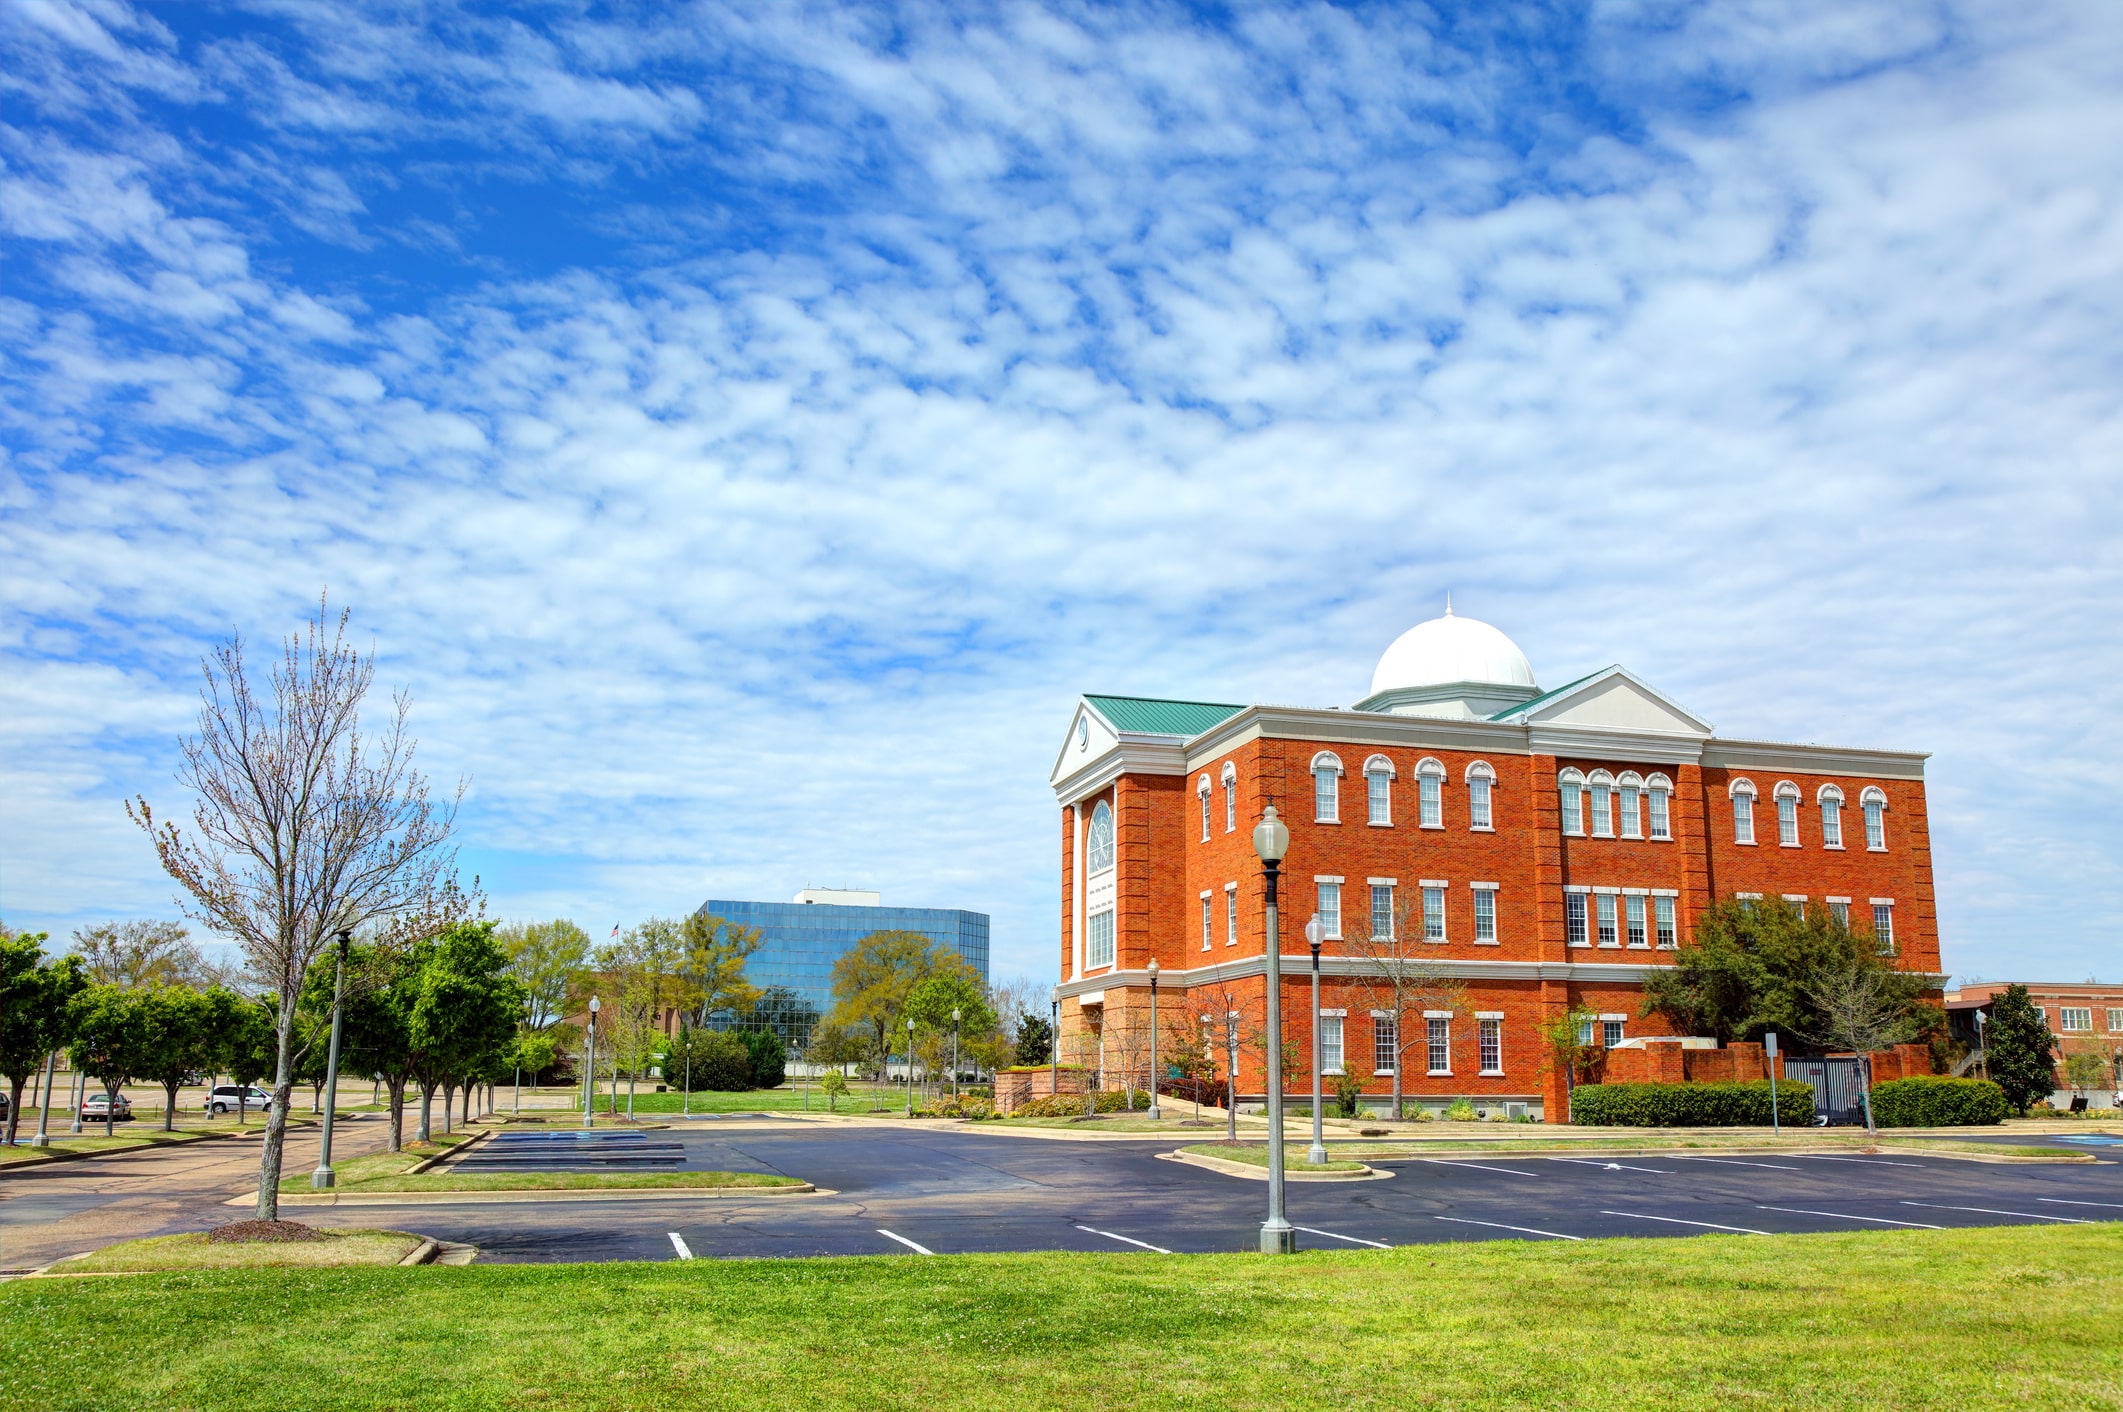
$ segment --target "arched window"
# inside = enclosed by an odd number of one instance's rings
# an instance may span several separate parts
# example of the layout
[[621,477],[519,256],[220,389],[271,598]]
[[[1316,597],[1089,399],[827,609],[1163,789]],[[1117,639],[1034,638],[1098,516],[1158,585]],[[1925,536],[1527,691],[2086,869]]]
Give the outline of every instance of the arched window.
[[1754,807],[1757,791],[1750,780],[1742,777],[1733,780],[1728,788],[1733,810],[1734,840],[1737,844],[1750,845],[1755,843],[1754,824]]
[[1558,783],[1561,810],[1562,834],[1570,836],[1582,836],[1584,831],[1582,801],[1584,777],[1576,768],[1569,768],[1559,772]]
[[1200,811],[1201,841],[1205,843],[1209,841],[1211,836],[1211,804],[1212,782],[1209,775],[1205,773],[1199,777],[1197,788]]
[[1798,827],[1798,815],[1801,793],[1797,785],[1787,780],[1778,782],[1773,791],[1777,816],[1779,842],[1782,847],[1798,847],[1800,843]]
[[1237,821],[1237,810],[1236,793],[1237,773],[1233,764],[1226,761],[1222,771],[1221,778],[1224,793],[1225,833],[1235,832]]
[[1390,826],[1392,822],[1391,811],[1391,786],[1396,773],[1391,760],[1382,755],[1374,755],[1365,761],[1364,769],[1367,803],[1367,822],[1375,826]]
[[1841,850],[1843,846],[1841,820],[1844,797],[1839,787],[1833,784],[1823,784],[1817,791],[1817,802],[1819,807],[1824,848]]
[[1613,778],[1606,770],[1596,770],[1589,778],[1593,837],[1610,837],[1614,836],[1613,817]]
[[1641,800],[1643,790],[1641,777],[1632,771],[1621,774],[1617,781],[1619,804],[1619,836],[1632,840],[1642,837]]
[[1114,824],[1112,810],[1106,802],[1100,801],[1094,808],[1086,842],[1087,873],[1094,875],[1113,869],[1115,860]]
[[1342,765],[1338,757],[1331,752],[1322,751],[1313,757],[1311,767],[1314,783],[1315,805],[1315,823],[1339,823],[1339,784],[1342,773]]
[[1887,807],[1887,797],[1884,791],[1876,786],[1870,786],[1862,792],[1860,800],[1863,813],[1867,848],[1871,851],[1886,851],[1884,817]]
[[1468,791],[1469,821],[1471,829],[1483,831],[1493,830],[1493,793],[1496,771],[1484,760],[1475,760],[1465,768],[1465,781]]
[[1649,837],[1654,840],[1671,840],[1670,799],[1672,788],[1671,779],[1660,773],[1655,773],[1648,778],[1646,785],[1649,809]]
[[1427,756],[1417,765],[1419,826],[1423,828],[1442,828],[1442,787],[1445,777],[1445,769],[1441,761]]

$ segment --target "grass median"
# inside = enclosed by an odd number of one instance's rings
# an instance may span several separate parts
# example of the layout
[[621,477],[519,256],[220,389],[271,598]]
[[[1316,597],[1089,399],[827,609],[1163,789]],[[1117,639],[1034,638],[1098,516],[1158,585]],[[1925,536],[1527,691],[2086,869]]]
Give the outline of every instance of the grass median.
[[[417,1174],[410,1168],[478,1134],[472,1131],[435,1135],[432,1143],[407,1143],[400,1153],[376,1153],[335,1163],[335,1192],[342,1195],[458,1192],[745,1188],[801,1186],[800,1179],[775,1174],[722,1171],[511,1171],[458,1173],[443,1165]],[[284,1195],[307,1195],[313,1191],[308,1172],[284,1176],[279,1187]]]
[[[2114,1311],[2123,1305],[2123,1228],[2093,1226],[1551,1243],[1487,1242],[1272,1257],[1059,1254],[185,1273],[140,1280],[22,1281],[0,1287],[0,1401],[46,1412],[121,1406],[301,1412],[350,1407],[621,1409],[662,1407],[940,1409],[1100,1405],[1115,1408],[1610,1409],[1896,1409],[1908,1412],[2123,1408],[2123,1355],[2115,1350]],[[97,1338],[52,1338],[56,1329],[124,1329],[122,1360]]]
[[319,1228],[320,1240],[293,1242],[251,1242],[211,1243],[203,1231],[125,1241],[64,1262],[56,1268],[65,1274],[150,1273],[209,1270],[279,1268],[317,1269],[356,1266],[394,1266],[420,1246],[423,1237],[403,1232]]
[[[1266,1169],[1270,1150],[1266,1143],[1219,1142],[1193,1144],[1179,1150],[1190,1155],[1214,1158]],[[1284,1170],[1293,1173],[1350,1173],[1364,1171],[1366,1163],[1355,1160],[1331,1157],[1326,1163],[1313,1163],[1305,1159],[1310,1146],[1304,1143],[1286,1143],[1284,1151]]]

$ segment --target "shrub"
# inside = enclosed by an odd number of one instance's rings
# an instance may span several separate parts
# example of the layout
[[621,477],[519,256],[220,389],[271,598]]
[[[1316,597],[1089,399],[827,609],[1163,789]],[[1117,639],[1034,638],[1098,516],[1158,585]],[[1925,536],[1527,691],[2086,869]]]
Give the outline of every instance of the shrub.
[[918,1112],[926,1116],[968,1119],[978,1121],[991,1119],[997,1116],[992,1104],[984,1098],[968,1094],[955,1098],[947,1097],[933,1105],[926,1106]]
[[689,1029],[682,1033],[663,1061],[666,1080],[673,1089],[684,1087],[688,1078],[693,1091],[744,1091],[754,1086],[751,1052],[738,1034],[730,1032]]
[[1875,1122],[1883,1127],[1979,1126],[2001,1123],[2010,1112],[2009,1102],[1998,1084],[1982,1079],[1924,1076],[1878,1083],[1872,1088],[1871,1101]]
[[837,1098],[849,1093],[849,1085],[845,1077],[838,1069],[830,1070],[822,1077],[820,1085],[829,1102],[829,1111],[837,1111]]
[[[1578,1085],[1571,1098],[1572,1120],[1576,1124],[1651,1127],[1764,1126],[1770,1125],[1770,1084],[1766,1080],[1740,1083],[1650,1083]],[[1807,1127],[1814,1117],[1813,1089],[1806,1083],[1789,1079],[1778,1082],[1776,1099],[1779,1119],[1786,1126]]]
[[1450,1121],[1475,1121],[1478,1115],[1474,1105],[1469,1099],[1463,1097],[1454,1100],[1447,1108],[1445,1118]]
[[[1033,1099],[1012,1110],[1011,1117],[1061,1118],[1084,1116],[1086,1110],[1085,1097],[1080,1094],[1064,1094]],[[1099,1113],[1120,1112],[1126,1107],[1126,1095],[1118,1090],[1099,1091],[1095,1097],[1095,1111]]]
[[1335,1095],[1332,1113],[1343,1118],[1353,1118],[1361,1115],[1362,1080],[1357,1074],[1346,1070],[1332,1077],[1332,1085]]
[[751,1073],[751,1087],[770,1089],[779,1087],[786,1079],[786,1048],[779,1036],[771,1029],[736,1031],[748,1054]]

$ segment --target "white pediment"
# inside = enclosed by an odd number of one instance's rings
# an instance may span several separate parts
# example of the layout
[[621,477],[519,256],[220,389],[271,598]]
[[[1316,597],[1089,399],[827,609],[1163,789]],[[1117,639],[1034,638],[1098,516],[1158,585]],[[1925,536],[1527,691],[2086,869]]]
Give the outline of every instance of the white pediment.
[[1508,717],[1531,726],[1706,738],[1712,734],[1711,726],[1616,665],[1538,699]]
[[1050,785],[1057,785],[1065,778],[1077,774],[1118,747],[1118,735],[1089,703],[1080,700],[1071,719],[1067,734],[1050,773]]

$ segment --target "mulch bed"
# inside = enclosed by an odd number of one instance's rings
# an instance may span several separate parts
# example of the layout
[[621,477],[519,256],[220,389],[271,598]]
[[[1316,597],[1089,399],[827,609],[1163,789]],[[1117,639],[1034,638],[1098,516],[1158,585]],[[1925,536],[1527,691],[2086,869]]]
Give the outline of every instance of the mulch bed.
[[252,1219],[224,1225],[207,1232],[207,1243],[281,1243],[327,1241],[336,1238],[304,1223],[286,1220],[260,1220]]

